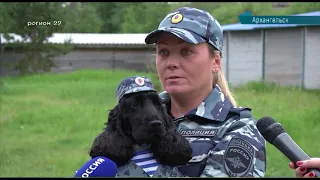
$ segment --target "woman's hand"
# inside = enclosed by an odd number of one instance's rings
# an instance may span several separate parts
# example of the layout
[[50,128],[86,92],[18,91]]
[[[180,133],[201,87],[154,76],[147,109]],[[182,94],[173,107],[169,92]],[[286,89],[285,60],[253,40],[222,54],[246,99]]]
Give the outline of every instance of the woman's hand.
[[296,166],[291,162],[290,161],[289,166],[291,169],[295,169],[296,173],[296,177],[301,178],[301,177],[310,178],[315,177],[315,173],[313,172],[312,171],[306,174],[307,169],[312,168],[316,168],[320,169],[320,158],[311,158],[310,160],[300,161],[296,162]]

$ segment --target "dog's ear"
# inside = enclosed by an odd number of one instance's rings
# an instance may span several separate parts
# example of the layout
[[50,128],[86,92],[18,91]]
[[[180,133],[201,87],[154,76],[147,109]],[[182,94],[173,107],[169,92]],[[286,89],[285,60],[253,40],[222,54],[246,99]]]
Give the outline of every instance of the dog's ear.
[[110,111],[108,116],[108,120],[106,124],[107,126],[101,134],[96,137],[92,145],[89,153],[92,158],[99,156],[103,156],[108,158],[115,162],[119,166],[126,164],[130,160],[133,155],[133,142],[131,138],[125,135],[122,125],[123,121],[120,110],[118,104],[115,108]]
[[172,119],[168,117],[169,118],[164,118],[166,122],[165,123],[165,127],[166,125],[167,132],[164,138],[161,138],[158,142],[151,145],[151,148],[155,156],[159,163],[174,166],[187,164],[192,157],[192,149],[188,141],[181,134],[177,132],[175,125],[175,124]]
[[163,116],[164,116],[163,118],[165,127],[167,132],[172,135],[176,133],[176,128],[175,123],[173,119],[174,118],[171,118],[167,111],[168,110],[164,107],[162,108],[163,112]]
[[119,109],[119,105],[116,105],[114,108],[109,111],[107,122],[104,124],[106,125],[105,130],[113,131],[117,131],[117,128],[119,128],[121,123],[122,123],[122,117]]

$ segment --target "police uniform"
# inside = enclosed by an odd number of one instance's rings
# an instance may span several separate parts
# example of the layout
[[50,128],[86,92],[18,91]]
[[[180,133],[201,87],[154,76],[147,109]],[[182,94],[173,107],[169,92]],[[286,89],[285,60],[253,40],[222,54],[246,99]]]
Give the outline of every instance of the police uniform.
[[[215,85],[212,92],[208,96],[197,108],[178,118],[174,119],[178,132],[188,140],[193,150],[192,158],[188,164],[182,166],[174,167],[158,164],[153,157],[151,152],[145,152],[150,148],[148,145],[135,146],[135,155],[129,163],[118,168],[117,178],[126,176],[133,177],[263,177],[266,169],[266,158],[265,141],[255,126],[256,120],[251,117],[250,113],[250,109],[233,107],[229,99],[225,97],[218,85]],[[117,99],[119,100],[126,94],[147,91],[154,91],[151,80],[144,76],[133,76],[122,81],[117,89]],[[165,92],[158,94],[163,102],[164,106],[170,115],[170,96]],[[144,157],[137,159],[143,155]]]
[[[139,153],[148,151],[148,146],[139,147],[135,147],[136,153],[135,157],[126,165],[118,167],[118,177],[126,176],[135,177],[263,177],[266,169],[266,142],[255,126],[256,120],[250,116],[250,108],[240,108],[234,107],[228,98],[224,96],[219,86],[215,85],[212,92],[203,101],[196,109],[192,110],[183,116],[175,119],[177,129],[190,143],[193,150],[192,158],[187,165],[175,167],[153,163],[153,169],[152,174],[147,167],[147,161],[137,161],[137,157],[141,156]],[[145,40],[146,44],[155,44],[161,32],[169,32],[189,43],[196,44],[206,42],[211,45],[217,50],[222,52],[223,42],[223,32],[218,21],[207,12],[199,9],[187,7],[177,9],[173,12],[168,14],[162,21],[157,29],[148,34]],[[170,114],[170,96],[165,92],[160,94],[165,106]],[[152,153],[148,153],[148,158],[152,158]],[[133,91],[138,92],[139,88]],[[122,88],[124,93],[126,88]]]
[[[215,85],[214,89],[202,103],[195,109],[181,117],[175,119],[178,130],[190,143],[193,150],[193,157],[186,166],[180,166],[179,170],[184,176],[193,177],[264,177],[266,169],[266,142],[255,126],[256,120],[250,116],[250,108],[241,108],[234,107],[228,98],[224,96],[219,86]],[[169,97],[165,92],[160,95],[170,110],[170,104]]]

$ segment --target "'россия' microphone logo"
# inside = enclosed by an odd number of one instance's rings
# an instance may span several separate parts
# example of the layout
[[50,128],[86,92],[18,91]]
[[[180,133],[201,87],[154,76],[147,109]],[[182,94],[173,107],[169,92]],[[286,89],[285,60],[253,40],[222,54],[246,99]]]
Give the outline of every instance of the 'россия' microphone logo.
[[91,164],[81,176],[84,177],[89,177],[97,167],[105,161],[104,159],[100,158],[98,158],[95,162]]

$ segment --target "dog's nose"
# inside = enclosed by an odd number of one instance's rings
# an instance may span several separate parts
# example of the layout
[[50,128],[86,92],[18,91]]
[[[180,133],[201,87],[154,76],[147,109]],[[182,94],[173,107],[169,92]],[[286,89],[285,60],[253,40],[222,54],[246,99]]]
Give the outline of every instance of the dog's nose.
[[154,120],[152,121],[151,121],[148,123],[149,127],[156,128],[161,126],[162,124],[163,123],[159,120]]

